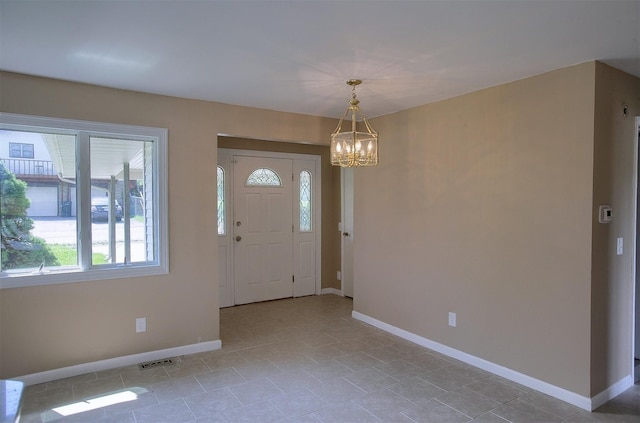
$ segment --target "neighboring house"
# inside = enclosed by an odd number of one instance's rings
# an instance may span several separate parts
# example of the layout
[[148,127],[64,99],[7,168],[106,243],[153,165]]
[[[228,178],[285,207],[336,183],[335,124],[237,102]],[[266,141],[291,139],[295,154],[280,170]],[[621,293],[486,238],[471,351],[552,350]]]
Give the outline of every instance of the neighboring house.
[[[27,183],[26,195],[31,203],[27,212],[29,217],[67,217],[76,215],[76,187],[74,181],[61,177],[48,149],[43,134],[28,132],[0,131],[0,162],[19,179]],[[107,196],[109,179],[93,179],[92,184],[92,198]],[[123,187],[121,182],[116,185],[116,198],[123,204]],[[136,201],[132,207],[139,205]]]
[[41,135],[32,133],[3,131],[0,134],[0,162],[18,178],[27,183],[27,196],[31,202],[28,212],[28,216],[45,217],[71,215],[73,208],[70,202],[70,195],[71,184],[60,180],[52,160]]

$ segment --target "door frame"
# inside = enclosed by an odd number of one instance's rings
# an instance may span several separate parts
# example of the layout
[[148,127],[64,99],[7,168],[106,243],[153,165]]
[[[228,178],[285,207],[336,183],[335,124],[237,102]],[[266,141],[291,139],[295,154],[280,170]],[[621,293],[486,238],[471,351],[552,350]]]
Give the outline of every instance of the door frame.
[[638,277],[638,270],[640,267],[640,251],[638,231],[640,229],[639,214],[640,205],[638,203],[640,200],[640,195],[639,191],[640,185],[640,116],[635,116],[634,147],[634,181],[633,185],[634,189],[634,214],[635,218],[633,224],[634,243],[632,243],[634,260],[632,262],[633,285],[632,290],[632,310],[631,357],[631,372],[633,384],[640,381],[640,366],[635,365],[636,357],[640,358],[640,281]]
[[[240,156],[274,158],[290,159],[294,161],[294,173],[296,160],[313,161],[314,165],[312,183],[313,187],[312,208],[312,224],[315,234],[315,295],[321,295],[322,272],[321,263],[322,229],[322,194],[321,156],[319,155],[238,149],[218,148],[218,154],[217,165],[222,167],[225,173],[225,202],[226,206],[225,215],[225,236],[218,235],[218,242],[220,246],[220,237],[226,237],[227,245],[232,247],[227,249],[227,262],[225,268],[230,285],[230,295],[233,304],[220,306],[223,307],[235,305],[235,288],[233,247],[231,239],[233,234],[233,185],[234,181],[232,156]],[[295,212],[297,208],[294,203],[294,222],[296,218]],[[298,197],[294,194],[294,200]],[[294,272],[296,267],[294,262]]]

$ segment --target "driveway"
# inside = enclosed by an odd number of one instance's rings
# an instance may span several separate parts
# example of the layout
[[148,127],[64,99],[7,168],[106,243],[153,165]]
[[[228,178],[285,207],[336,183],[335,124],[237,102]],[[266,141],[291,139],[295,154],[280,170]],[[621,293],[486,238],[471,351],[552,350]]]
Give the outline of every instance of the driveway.
[[[31,233],[36,236],[44,239],[48,244],[76,244],[77,240],[76,221],[76,217],[30,217],[34,222],[34,227]],[[99,244],[108,243],[108,224],[105,222],[92,222],[92,240],[94,244]],[[144,241],[144,223],[132,219],[130,223],[131,242]],[[124,222],[116,222],[116,241],[124,241]]]
[[[49,244],[77,245],[76,217],[30,217],[34,222],[34,227],[31,232],[34,236],[42,238]],[[130,220],[131,252],[131,258],[127,261],[146,261],[146,250],[144,242],[144,223],[137,220]],[[95,253],[102,253],[109,261],[109,225],[105,222],[93,222],[91,226],[92,228],[92,251]],[[115,223],[116,237],[116,261],[120,263],[124,261],[124,221]]]

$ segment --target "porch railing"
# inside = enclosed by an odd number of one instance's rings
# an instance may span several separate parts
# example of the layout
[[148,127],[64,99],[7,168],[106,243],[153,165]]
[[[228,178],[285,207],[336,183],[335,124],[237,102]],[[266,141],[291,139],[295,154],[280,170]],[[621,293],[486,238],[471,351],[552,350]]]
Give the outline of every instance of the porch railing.
[[36,160],[12,159],[0,159],[0,163],[4,164],[5,167],[17,176],[54,176],[56,173],[52,161]]

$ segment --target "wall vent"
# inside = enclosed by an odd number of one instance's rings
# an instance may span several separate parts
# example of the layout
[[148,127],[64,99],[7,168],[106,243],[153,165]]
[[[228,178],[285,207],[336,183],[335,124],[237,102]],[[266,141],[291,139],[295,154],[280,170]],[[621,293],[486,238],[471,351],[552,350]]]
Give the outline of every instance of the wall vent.
[[140,370],[144,370],[162,366],[165,366],[174,365],[176,361],[175,360],[174,358],[168,358],[164,359],[153,361],[142,363],[138,365],[138,366]]

